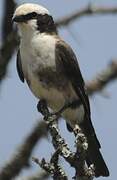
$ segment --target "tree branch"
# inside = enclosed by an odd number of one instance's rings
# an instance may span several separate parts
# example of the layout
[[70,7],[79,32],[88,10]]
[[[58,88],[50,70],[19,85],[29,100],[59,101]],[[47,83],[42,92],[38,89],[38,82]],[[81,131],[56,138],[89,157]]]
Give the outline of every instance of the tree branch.
[[41,138],[47,134],[46,124],[43,122],[39,122],[41,123],[38,123],[32,131],[24,141],[24,142],[17,151],[11,160],[1,169],[0,174],[0,178],[1,180],[4,179],[10,180],[18,175],[23,168],[29,167],[29,159],[31,155],[33,150],[37,143],[40,139]]
[[1,48],[0,49],[0,81],[1,83],[3,79],[4,79],[7,72],[7,67],[13,54],[18,43],[17,37],[15,32],[11,32],[4,43],[3,43]]
[[[62,138],[58,129],[57,122],[57,120],[60,114],[50,114],[50,113],[45,102],[46,101],[40,101],[38,104],[38,110],[43,114],[44,118],[44,119],[48,125],[48,129],[52,137],[52,143],[55,149],[58,153],[58,158],[60,154],[71,166],[75,168],[76,172],[74,179],[77,179],[78,177],[82,180],[92,180],[94,175],[94,169],[90,167],[88,168],[86,165],[85,161],[86,157],[86,153],[88,146],[86,138],[79,127],[77,128],[74,129],[75,136],[76,134],[77,136],[76,140],[77,139],[76,143],[77,149],[76,153],[72,152],[63,138]],[[37,158],[35,159],[34,159],[39,165],[52,175],[58,174],[58,169],[55,167],[58,167],[58,165],[56,166],[50,163],[46,163],[45,159],[44,159],[40,162]],[[59,179],[63,178],[64,180],[64,176],[61,175],[65,175],[62,170],[61,170],[62,174],[59,174],[61,178],[57,178]],[[56,162],[54,158],[53,162]],[[44,168],[43,165],[43,161],[44,163]],[[65,178],[67,178],[66,175]],[[61,110],[60,112],[62,113]],[[77,127],[77,125],[75,126]],[[57,160],[58,163],[58,159]],[[46,168],[47,166],[47,170]],[[63,168],[59,168],[61,169]],[[69,108],[69,105],[68,106]],[[63,110],[64,112],[64,109]]]
[[2,81],[6,74],[7,70],[7,66],[10,61],[11,58],[13,54],[16,47],[18,41],[17,38],[16,34],[13,30],[12,23],[11,24],[12,18],[12,16],[14,12],[16,6],[16,2],[15,4],[14,0],[9,0],[11,1],[5,0],[4,5],[4,13],[2,27],[2,45],[0,49],[0,81]]
[[86,82],[87,91],[90,96],[94,94],[95,93],[102,91],[105,87],[107,85],[116,79],[117,79],[117,61],[115,61],[113,60],[108,66],[108,67],[97,75],[94,79],[87,83]]
[[39,159],[35,158],[33,158],[33,161],[36,163],[43,169],[52,176],[54,180],[68,180],[68,179],[64,171],[60,165],[58,164],[59,152],[57,149],[54,154],[53,154],[51,159],[49,163],[45,161],[44,157],[40,162]]
[[4,11],[3,18],[2,33],[2,38],[4,43],[5,41],[10,33],[11,33],[13,29],[12,22],[12,18],[14,11],[16,7],[16,4],[14,0],[9,0],[11,1],[5,0],[4,1]]
[[58,27],[65,26],[69,24],[77,19],[77,20],[81,18],[82,17],[92,15],[99,15],[112,14],[116,14],[117,12],[117,6],[109,7],[101,6],[91,5],[91,4],[87,6],[67,16],[61,18],[57,20],[56,21],[56,26]]
[[[45,171],[41,171],[41,172],[31,176],[31,175],[27,177],[23,177],[23,179],[21,176],[21,179],[26,180],[44,180],[48,179],[49,175],[50,174]],[[18,179],[20,180],[20,178]],[[17,179],[16,178],[16,180],[17,180]]]

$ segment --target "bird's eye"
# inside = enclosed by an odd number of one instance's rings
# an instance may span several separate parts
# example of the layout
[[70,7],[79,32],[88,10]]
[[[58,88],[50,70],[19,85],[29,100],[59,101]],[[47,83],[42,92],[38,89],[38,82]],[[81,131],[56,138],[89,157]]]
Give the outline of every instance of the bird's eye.
[[23,19],[26,21],[33,19],[35,19],[37,17],[37,13],[36,12],[32,12],[30,13],[29,13],[25,15],[23,15]]
[[36,12],[32,12],[31,15],[33,18],[37,17],[37,13]]

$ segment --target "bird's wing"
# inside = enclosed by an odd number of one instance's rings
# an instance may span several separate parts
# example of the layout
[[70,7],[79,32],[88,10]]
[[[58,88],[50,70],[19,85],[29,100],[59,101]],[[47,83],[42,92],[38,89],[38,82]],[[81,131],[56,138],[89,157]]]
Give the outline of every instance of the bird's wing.
[[69,45],[64,42],[64,41],[60,39],[60,40],[57,41],[56,46],[56,55],[59,60],[61,63],[63,67],[64,71],[66,77],[70,80],[73,87],[84,108],[85,112],[84,122],[83,120],[82,125],[82,126],[84,130],[84,133],[90,136],[91,135],[95,136],[98,146],[100,147],[99,141],[98,140],[95,134],[95,132],[91,121],[91,117],[90,106],[88,96],[86,90],[84,81],[82,76],[81,73],[78,63],[77,59],[73,51]]
[[60,60],[63,65],[64,69],[64,71],[67,77],[71,82],[74,89],[76,93],[80,99],[84,107],[86,115],[90,117],[90,109],[89,100],[86,92],[85,85],[83,78],[81,74],[81,72],[78,64],[77,59],[73,51],[70,46],[66,44],[63,40],[59,40],[56,45],[56,50],[57,58],[59,58],[59,62]]
[[19,77],[22,82],[24,82],[24,74],[23,73],[21,61],[20,50],[18,50],[16,64],[16,66]]
[[[94,130],[91,120],[90,106],[88,96],[86,92],[85,85],[83,78],[80,71],[76,56],[70,46],[65,43],[64,41],[60,40],[59,39],[56,45],[56,53],[58,60],[59,60],[64,71],[64,75],[68,78],[72,85],[76,93],[84,107],[85,113],[84,121],[80,124],[83,131],[87,138],[88,142],[88,149],[86,159],[88,166],[91,164],[94,164],[96,177],[101,176],[109,176],[109,172],[107,167],[99,150],[100,146],[101,147]],[[71,131],[70,127],[68,125],[69,130]]]

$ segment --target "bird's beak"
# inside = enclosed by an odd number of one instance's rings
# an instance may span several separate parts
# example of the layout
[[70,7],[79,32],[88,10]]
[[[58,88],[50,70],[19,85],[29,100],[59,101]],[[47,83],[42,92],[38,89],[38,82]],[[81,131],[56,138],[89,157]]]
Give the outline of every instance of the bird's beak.
[[13,16],[12,21],[13,22],[19,23],[24,22],[24,20],[23,16]]

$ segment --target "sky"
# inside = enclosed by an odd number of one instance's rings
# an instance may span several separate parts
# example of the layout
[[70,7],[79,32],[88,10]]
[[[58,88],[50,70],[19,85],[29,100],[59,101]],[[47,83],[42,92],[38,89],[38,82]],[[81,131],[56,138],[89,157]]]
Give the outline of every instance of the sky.
[[[67,27],[61,28],[59,29],[59,33],[62,38],[71,45],[79,60],[80,67],[85,81],[91,80],[105,68],[113,58],[117,58],[117,15],[108,15],[104,16],[98,15],[92,16],[84,17],[79,20],[72,23]],[[37,122],[41,115],[37,113],[36,105],[38,101],[32,94],[26,84],[23,84],[19,79],[16,70],[16,52],[12,58],[11,62],[9,65],[7,75],[5,80],[0,88],[0,113],[1,117],[0,122],[0,166],[2,167],[11,157],[26,136],[27,136],[31,129]],[[103,92],[95,95],[90,99],[92,116],[92,120],[98,137],[101,143],[102,147],[101,151],[108,166],[111,174],[108,180],[112,180],[116,179],[116,161],[117,143],[116,139],[117,135],[116,108],[117,95],[116,91],[117,87],[117,83],[116,81],[106,87],[104,91],[109,94],[109,98],[104,98]],[[18,3],[21,4],[25,2],[33,2],[38,3],[48,8],[55,19],[68,15],[76,10],[80,9],[86,5],[91,2],[95,5],[117,5],[117,0],[68,0],[61,0],[57,1],[53,0],[37,0],[27,1],[19,0]],[[50,142],[50,137],[47,138],[49,139],[41,141],[34,151],[34,155],[41,158],[44,157],[50,157],[53,150],[52,146]],[[60,125],[62,135],[65,137],[71,148],[73,148],[73,143],[74,139],[73,135],[68,133],[66,129],[64,121],[62,121]],[[64,162],[65,169],[69,170],[70,179],[73,175],[73,173],[68,165]],[[0,1],[0,16],[3,12],[3,3],[4,2]],[[37,166],[31,162],[34,171],[38,170]],[[25,175],[26,172],[23,171],[22,175]],[[99,180],[103,180],[102,176]]]

